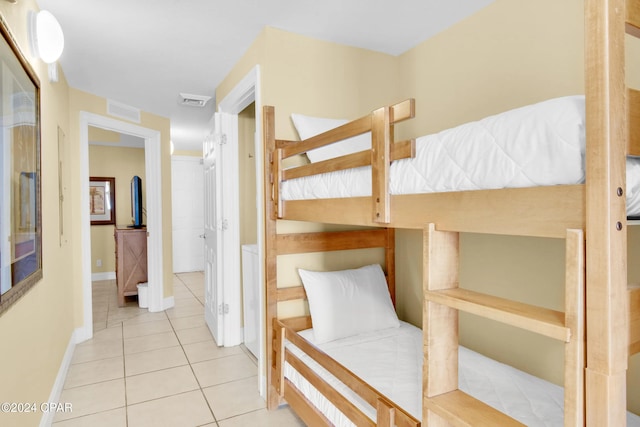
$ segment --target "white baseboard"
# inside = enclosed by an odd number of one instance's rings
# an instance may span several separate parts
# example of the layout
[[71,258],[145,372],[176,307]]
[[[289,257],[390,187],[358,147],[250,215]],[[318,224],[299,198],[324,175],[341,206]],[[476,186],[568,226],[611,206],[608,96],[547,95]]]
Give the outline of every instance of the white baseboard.
[[[81,329],[79,328],[72,333],[66,350],[48,400],[48,403],[54,402],[58,404],[75,349],[75,347],[82,333]],[[52,425],[56,412],[54,411],[47,411],[49,412],[44,412],[40,421],[40,427],[49,427]]]
[[101,272],[97,273],[92,273],[91,280],[93,281],[114,280],[116,279],[116,273],[114,272]]
[[164,298],[163,301],[163,310],[165,310],[171,308],[175,306],[175,301],[173,296],[169,296],[171,297]]

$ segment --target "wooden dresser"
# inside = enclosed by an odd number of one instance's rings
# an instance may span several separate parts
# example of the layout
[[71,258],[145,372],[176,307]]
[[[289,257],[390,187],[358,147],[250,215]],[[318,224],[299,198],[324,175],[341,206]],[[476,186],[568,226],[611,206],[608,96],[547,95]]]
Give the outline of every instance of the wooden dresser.
[[142,282],[147,282],[147,232],[146,228],[137,229],[120,226],[116,226],[114,235],[115,239],[116,255],[116,277],[118,297],[118,305],[122,308],[125,304],[125,296],[137,295],[137,285]]

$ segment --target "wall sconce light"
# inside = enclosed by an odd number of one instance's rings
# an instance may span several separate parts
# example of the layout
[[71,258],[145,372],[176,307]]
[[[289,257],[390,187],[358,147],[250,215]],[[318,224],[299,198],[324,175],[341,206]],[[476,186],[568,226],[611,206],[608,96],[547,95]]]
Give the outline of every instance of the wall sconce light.
[[30,45],[33,55],[42,59],[46,64],[54,64],[60,57],[64,48],[64,37],[61,26],[55,17],[49,12],[45,10],[37,12],[30,11],[28,20]]

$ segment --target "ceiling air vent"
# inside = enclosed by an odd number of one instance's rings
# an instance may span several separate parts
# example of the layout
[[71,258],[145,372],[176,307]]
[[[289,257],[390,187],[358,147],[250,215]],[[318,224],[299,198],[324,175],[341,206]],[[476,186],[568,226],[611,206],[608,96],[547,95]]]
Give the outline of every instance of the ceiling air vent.
[[141,123],[141,113],[140,109],[136,108],[111,100],[107,100],[107,114],[136,123]]
[[194,95],[195,94],[180,93],[179,104],[186,106],[199,107],[204,107],[211,98],[210,96]]

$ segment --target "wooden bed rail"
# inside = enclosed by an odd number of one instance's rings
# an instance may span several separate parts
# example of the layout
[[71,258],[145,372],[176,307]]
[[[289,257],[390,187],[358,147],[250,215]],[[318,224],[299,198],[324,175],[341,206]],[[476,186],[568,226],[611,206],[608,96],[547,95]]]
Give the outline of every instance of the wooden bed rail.
[[[288,363],[310,383],[324,395],[327,399],[356,425],[360,426],[401,427],[419,427],[422,423],[413,417],[385,396],[381,394],[349,370],[299,335],[298,331],[310,326],[311,319],[307,317],[299,317],[290,319],[274,320],[273,325],[274,349],[279,349],[278,357],[274,357],[273,372],[273,377],[276,381],[276,388],[279,394],[288,400],[292,397],[296,399],[306,399],[284,376],[284,363]],[[335,389],[313,371],[297,356],[285,348],[285,341],[289,341],[353,391],[376,411],[376,421],[372,420],[355,405],[346,398],[338,393]],[[306,421],[321,419],[328,424],[324,416],[310,409],[299,415]]]

